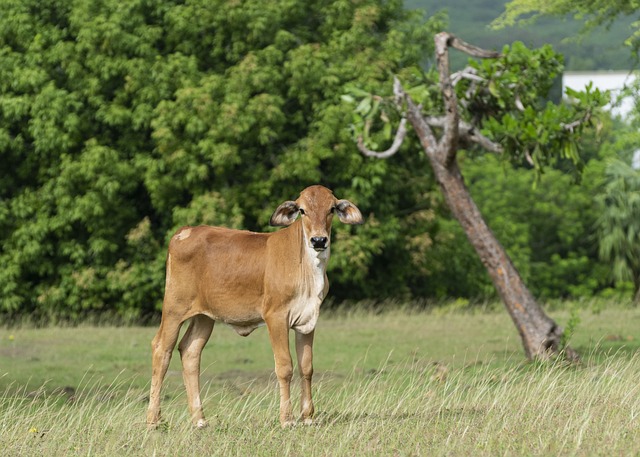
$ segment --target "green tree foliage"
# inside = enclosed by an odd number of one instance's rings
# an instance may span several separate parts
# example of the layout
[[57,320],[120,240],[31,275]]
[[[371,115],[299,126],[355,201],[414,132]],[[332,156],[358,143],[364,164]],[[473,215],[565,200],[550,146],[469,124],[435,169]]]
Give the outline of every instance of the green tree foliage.
[[[613,156],[618,158],[611,159],[606,169],[602,192],[597,197],[600,214],[597,225],[600,258],[608,262],[612,278],[617,282],[631,281],[634,285],[635,293],[634,301],[640,304],[640,244],[637,201],[638,197],[638,173],[630,165],[632,159],[631,154],[637,150],[638,139],[637,128],[640,115],[640,110],[636,101],[635,109],[628,118],[632,131],[626,126],[619,127],[618,139],[609,143],[605,149],[614,150]],[[625,44],[630,46],[636,59],[640,44],[640,21],[638,17],[640,6],[639,2],[592,0],[541,2],[535,2],[528,0],[513,0],[506,4],[505,12],[494,24],[499,27],[525,21],[532,22],[542,16],[562,16],[571,14],[585,20],[585,33],[600,25],[612,26],[618,17],[627,16],[635,19],[630,28],[631,35],[625,40]],[[639,83],[635,81],[623,91],[624,96],[637,98]]]
[[293,198],[306,185],[319,182],[359,204],[369,222],[353,232],[347,227],[336,227],[337,246],[332,261],[333,292],[339,298],[408,294],[407,277],[416,274],[411,262],[414,248],[424,249],[430,240],[414,240],[413,233],[428,233],[431,183],[413,178],[407,170],[428,170],[420,156],[408,156],[385,162],[366,161],[356,151],[347,130],[352,110],[339,100],[348,84],[375,90],[401,68],[419,65],[442,21],[405,12],[400,1],[295,0],[226,2],[222,1],[110,0],[0,0],[0,264],[0,311],[6,315],[28,313],[76,316],[95,310],[144,316],[158,308],[163,290],[165,245],[177,226],[204,223],[263,230],[274,207],[283,200]]
[[[536,296],[548,299],[592,296],[609,287],[606,263],[599,260],[597,243],[594,228],[600,212],[593,199],[598,195],[603,177],[603,161],[597,158],[589,160],[582,174],[581,184],[577,184],[571,175],[559,169],[547,169],[537,182],[531,169],[506,163],[501,157],[494,155],[478,156],[468,152],[461,157],[461,168],[470,191],[490,227],[504,246],[524,280]],[[410,287],[416,295],[443,299],[449,297],[490,298],[495,296],[495,290],[485,269],[460,226],[441,209],[431,215],[434,222],[425,238],[429,240],[428,250],[414,252],[416,265],[422,273]],[[442,208],[443,203],[438,202],[434,207]]]
[[[479,62],[470,60],[467,68],[456,73],[453,79],[464,125],[474,125],[489,141],[473,144],[463,132],[460,146],[469,148],[461,168],[471,192],[487,222],[509,253],[520,273],[536,295],[547,297],[565,297],[591,294],[606,285],[600,279],[603,266],[598,263],[592,233],[595,216],[592,179],[598,182],[598,160],[584,172],[585,162],[595,155],[588,147],[585,155],[579,153],[587,141],[595,142],[584,125],[592,125],[593,116],[607,99],[607,95],[589,87],[583,92],[570,91],[571,102],[555,104],[546,99],[555,78],[562,70],[562,58],[548,46],[532,50],[517,42],[504,48],[500,57]],[[484,296],[493,294],[493,288],[482,264],[470,247],[462,230],[440,215],[430,237],[435,241],[422,266],[426,276],[437,279],[424,286],[428,295],[445,296],[449,295]],[[396,102],[352,89],[350,100],[357,104],[354,113],[354,137],[363,138],[376,149],[390,139],[390,124],[397,121]],[[403,81],[412,97],[423,106],[427,124],[440,129],[441,97],[435,72],[429,71]],[[575,181],[584,173],[586,186],[576,186]],[[485,149],[500,153],[487,155]]]
[[637,1],[617,0],[560,0],[548,1],[526,0],[512,0],[505,5],[505,10],[501,16],[493,22],[494,27],[501,28],[519,23],[531,23],[544,16],[563,16],[572,15],[584,24],[583,33],[587,33],[600,25],[611,26],[619,16],[629,16],[636,19],[630,26],[631,32],[624,44],[630,45],[636,52],[640,47],[640,21],[637,14],[640,6]]
[[[405,0],[405,7],[410,8],[419,8],[431,12],[444,10],[448,12],[450,24],[447,30],[468,42],[486,49],[501,49],[504,44],[520,40],[532,48],[548,44],[552,45],[554,49],[564,55],[568,70],[628,70],[634,61],[628,49],[620,45],[629,35],[634,18],[623,15],[601,27],[585,27],[585,16],[579,16],[574,18],[567,15],[550,16],[546,15],[533,21],[528,19],[530,15],[522,15],[519,19],[507,24],[503,22],[506,2],[508,8],[511,3],[504,0],[476,0],[472,2],[468,0]],[[538,11],[562,3],[574,5],[587,2],[530,1],[529,5],[539,7]],[[466,58],[462,56],[451,55],[454,66],[466,64]],[[497,19],[500,15],[501,26],[496,28]]]
[[[0,303],[0,313],[6,316],[28,313],[72,317],[103,311],[141,317],[156,312],[162,299],[166,243],[178,226],[208,224],[267,231],[268,218],[277,204],[293,197],[307,184],[321,183],[359,204],[368,222],[356,229],[334,224],[336,246],[330,265],[333,298],[484,296],[494,294],[485,272],[447,212],[428,165],[417,144],[405,144],[403,153],[384,161],[367,160],[359,154],[346,127],[353,121],[353,107],[340,97],[360,86],[367,94],[384,92],[393,73],[415,83],[414,92],[423,95],[423,103],[440,103],[419,65],[433,54],[432,35],[443,28],[443,18],[402,11],[401,1],[365,0],[357,3],[344,0],[259,2],[181,1],[0,0]],[[592,214],[583,208],[584,194],[574,194],[565,175],[543,181],[533,192],[525,171],[503,174],[504,164],[488,159],[463,163],[474,197],[537,293],[551,296],[572,295],[594,288],[590,281],[581,279],[594,268],[586,246],[588,235],[577,233],[589,224],[575,213]],[[525,50],[513,53],[513,67],[526,66],[539,80],[552,70],[548,48],[531,57]],[[521,137],[512,135],[498,122],[494,138],[520,144],[536,134],[523,128]],[[554,261],[550,249],[538,249],[548,239],[567,241]],[[390,123],[371,139],[382,144],[392,135]],[[553,188],[554,203],[542,208],[546,182]],[[380,101],[370,98],[360,109],[380,112]],[[529,154],[544,166],[550,157],[529,147]],[[559,212],[571,213],[566,225],[552,223]],[[502,71],[526,92],[517,74]],[[484,100],[485,113],[499,108]],[[519,127],[528,118],[526,113],[514,120]]]
[[558,169],[548,169],[536,184],[530,169],[498,164],[501,160],[494,156],[484,156],[473,160],[465,160],[463,168],[470,190],[490,226],[507,249],[516,266],[534,294],[545,298],[589,296],[606,286],[603,264],[598,261],[593,235],[593,227],[599,214],[593,200],[601,170],[600,161],[592,160],[586,166],[582,176],[582,183],[578,186],[571,176]]
[[610,273],[614,280],[620,282],[628,281],[633,283],[635,292],[635,303],[640,304],[640,172],[634,169],[624,160],[612,159],[606,168],[604,188],[597,200],[600,213],[597,223],[600,256],[611,265]]
[[[599,257],[597,223],[603,209],[598,205],[605,183],[605,171],[608,163],[625,151],[624,160],[630,163],[632,151],[638,140],[638,134],[631,127],[604,121],[599,127],[598,140],[593,135],[585,135],[578,147],[584,166],[578,183],[567,169],[574,167],[561,161],[556,168],[548,168],[536,179],[529,164],[522,165],[506,163],[503,156],[492,154],[481,155],[469,150],[461,156],[460,163],[465,181],[487,222],[506,249],[527,284],[535,295],[545,299],[589,297],[611,291],[610,265]],[[464,233],[456,222],[446,219],[446,214],[438,214],[430,236],[434,241],[424,261],[427,280],[424,285],[431,288],[425,293],[430,296],[492,297],[494,290],[482,264],[468,242]],[[618,291],[626,293],[623,286]]]
[[[504,46],[498,58],[478,61],[470,59],[466,68],[456,73],[455,91],[460,104],[460,118],[496,144],[505,152],[504,157],[514,164],[532,165],[538,176],[548,167],[563,163],[575,165],[575,171],[580,172],[584,164],[578,150],[578,145],[593,117],[608,100],[608,95],[590,85],[582,92],[568,90],[567,94],[571,99],[570,103],[551,103],[548,98],[556,77],[560,76],[563,70],[563,58],[547,45],[537,49],[528,49],[522,42],[515,42],[509,46]],[[351,90],[361,100],[354,111],[354,136],[361,136],[374,150],[390,138],[390,122],[397,122],[397,110],[393,101],[377,98],[372,94]],[[423,111],[437,118],[442,111],[442,97],[438,87],[438,76],[434,68],[429,71],[411,74],[402,79],[408,93],[423,106]],[[483,145],[461,145],[474,146],[476,151],[483,151]]]

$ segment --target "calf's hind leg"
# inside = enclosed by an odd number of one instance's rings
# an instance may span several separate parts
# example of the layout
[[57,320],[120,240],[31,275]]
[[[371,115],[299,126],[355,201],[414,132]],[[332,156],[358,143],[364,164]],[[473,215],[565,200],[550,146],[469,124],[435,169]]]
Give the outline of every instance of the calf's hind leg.
[[197,315],[193,317],[187,330],[180,342],[179,347],[183,368],[183,378],[185,386],[187,392],[188,404],[193,424],[199,428],[205,427],[207,423],[204,416],[200,395],[200,384],[199,380],[200,374],[201,353],[211,334],[214,326],[215,321],[204,315]]
[[160,420],[160,396],[162,384],[170,362],[173,350],[176,344],[182,322],[177,320],[167,319],[163,316],[159,329],[152,342],[152,376],[149,399],[149,405],[147,415],[147,421],[148,427],[152,429],[157,427]]

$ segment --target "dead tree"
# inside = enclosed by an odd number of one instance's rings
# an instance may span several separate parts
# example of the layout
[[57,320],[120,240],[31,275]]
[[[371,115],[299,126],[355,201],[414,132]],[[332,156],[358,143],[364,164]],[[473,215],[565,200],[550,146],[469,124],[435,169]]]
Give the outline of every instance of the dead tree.
[[433,169],[434,174],[452,214],[458,220],[487,270],[519,333],[528,359],[546,359],[564,349],[564,356],[570,359],[577,359],[577,353],[568,347],[561,348],[563,329],[547,315],[528,289],[507,253],[485,221],[476,205],[472,199],[459,168],[457,157],[458,146],[463,143],[474,143],[486,150],[498,153],[502,152],[502,147],[481,134],[474,126],[460,119],[458,108],[458,100],[454,89],[455,79],[460,75],[450,75],[448,48],[452,47],[476,58],[499,58],[499,53],[484,50],[471,45],[444,31],[435,36],[436,58],[445,113],[442,117],[425,116],[421,109],[405,91],[398,79],[394,79],[394,94],[396,104],[406,109],[392,146],[385,152],[375,152],[366,147],[361,137],[358,141],[358,147],[364,155],[377,158],[386,158],[398,152],[406,133],[406,120],[411,124]]

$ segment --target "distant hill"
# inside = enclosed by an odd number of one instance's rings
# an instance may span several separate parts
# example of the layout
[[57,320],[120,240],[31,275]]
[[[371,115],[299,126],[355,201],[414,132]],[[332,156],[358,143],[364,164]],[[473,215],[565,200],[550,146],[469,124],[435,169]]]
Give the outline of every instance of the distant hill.
[[525,27],[515,27],[496,31],[489,29],[488,25],[503,12],[506,1],[500,0],[405,0],[405,6],[412,9],[417,8],[425,10],[428,15],[445,9],[448,13],[450,24],[449,31],[457,35],[463,40],[488,49],[501,49],[503,45],[519,40],[532,47],[537,47],[547,43],[553,45],[556,50],[565,55],[566,70],[620,70],[629,69],[634,66],[630,49],[622,45],[624,41],[631,33],[630,25],[633,19],[626,18],[619,20],[608,30],[600,29],[592,33],[580,42],[571,38],[577,36],[582,24],[572,19],[544,19],[531,26]]

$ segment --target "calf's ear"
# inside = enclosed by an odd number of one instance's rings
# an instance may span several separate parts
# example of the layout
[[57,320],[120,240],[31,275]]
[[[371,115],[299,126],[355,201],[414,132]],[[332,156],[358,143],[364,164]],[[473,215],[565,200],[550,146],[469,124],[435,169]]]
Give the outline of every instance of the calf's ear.
[[364,223],[364,219],[360,211],[354,204],[347,200],[340,200],[335,204],[336,212],[340,221],[344,223],[349,224],[355,225]]
[[299,213],[299,208],[297,204],[293,201],[286,201],[279,206],[272,215],[270,219],[270,226],[287,226],[293,223],[297,217]]

